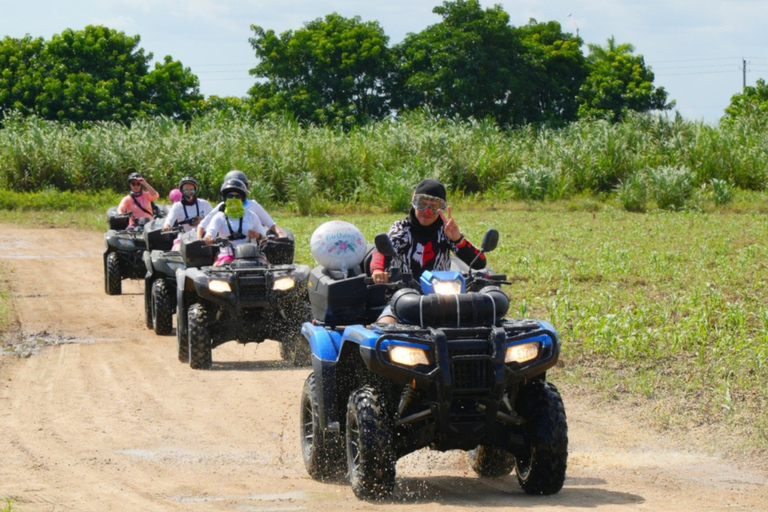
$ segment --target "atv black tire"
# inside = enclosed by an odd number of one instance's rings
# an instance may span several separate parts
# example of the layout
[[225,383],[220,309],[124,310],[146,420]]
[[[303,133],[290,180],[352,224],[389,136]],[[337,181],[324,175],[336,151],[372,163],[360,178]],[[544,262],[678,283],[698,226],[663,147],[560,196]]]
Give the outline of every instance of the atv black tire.
[[145,324],[148,329],[153,329],[152,306],[152,283],[145,279],[144,301],[145,317]]
[[489,478],[504,476],[509,475],[515,466],[515,457],[509,452],[497,447],[481,445],[475,449],[468,452],[471,467],[480,477]]
[[306,469],[311,478],[320,481],[339,481],[346,475],[346,461],[343,438],[340,433],[324,432],[319,417],[317,390],[314,373],[310,373],[305,382],[302,390],[300,415],[301,429],[301,442],[303,458]]
[[394,429],[392,419],[387,413],[377,393],[369,386],[365,386],[351,393],[348,403],[346,421],[346,446],[348,473],[354,494],[361,500],[379,500],[389,498],[394,491],[396,459],[394,451]]
[[203,305],[196,303],[191,306],[188,311],[187,322],[187,332],[189,351],[189,363],[191,368],[196,369],[210,369],[212,365],[212,348],[211,337],[209,327],[208,314]]
[[105,290],[108,295],[120,295],[122,292],[122,278],[120,260],[116,252],[110,252],[107,257],[105,272]]
[[550,383],[539,380],[530,383],[521,390],[517,403],[520,414],[528,420],[526,428],[527,448],[524,454],[518,454],[515,465],[516,474],[520,485],[524,492],[531,495],[547,495],[559,492],[563,486],[566,474],[568,441],[566,416],[562,399],[556,387]]
[[166,280],[162,279],[157,279],[152,286],[152,315],[153,329],[157,335],[168,335],[172,333],[173,329],[174,296],[172,294],[176,291],[171,289]]
[[178,360],[183,363],[189,363],[189,348],[186,325],[187,313],[187,309],[181,309],[177,303],[177,326],[176,331],[178,356]]

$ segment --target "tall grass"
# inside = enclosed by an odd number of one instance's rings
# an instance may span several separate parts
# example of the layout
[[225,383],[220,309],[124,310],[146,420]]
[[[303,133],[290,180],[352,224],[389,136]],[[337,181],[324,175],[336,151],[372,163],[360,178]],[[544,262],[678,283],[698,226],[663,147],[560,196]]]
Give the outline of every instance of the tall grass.
[[[454,196],[517,197],[534,202],[588,195],[615,195],[616,189],[653,169],[687,169],[693,189],[712,183],[744,190],[763,191],[768,183],[768,134],[759,124],[736,120],[718,127],[659,116],[635,115],[619,125],[600,121],[578,122],[558,130],[526,127],[506,132],[491,123],[438,118],[421,112],[356,128],[348,132],[320,126],[303,126],[289,119],[277,118],[257,122],[212,114],[183,125],[163,118],[135,122],[131,127],[98,122],[85,129],[14,115],[7,116],[0,131],[0,187],[31,192],[51,187],[61,190],[126,190],[125,178],[131,170],[141,171],[162,194],[167,193],[183,175],[193,175],[201,182],[203,196],[215,199],[224,174],[233,168],[245,171],[254,180],[253,194],[267,206],[289,204],[304,214],[327,210],[329,204],[374,206],[389,211],[403,211],[412,185],[427,175],[444,181]],[[637,201],[626,201],[635,209]]]

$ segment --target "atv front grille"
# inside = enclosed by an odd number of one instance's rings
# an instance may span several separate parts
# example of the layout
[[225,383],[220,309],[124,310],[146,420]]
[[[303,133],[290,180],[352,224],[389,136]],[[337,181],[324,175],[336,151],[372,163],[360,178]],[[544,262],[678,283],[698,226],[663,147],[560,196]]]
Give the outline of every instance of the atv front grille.
[[253,301],[266,300],[268,295],[266,279],[265,275],[247,275],[238,277],[238,283],[239,297],[241,301]]
[[454,391],[463,392],[470,392],[486,390],[492,387],[494,374],[492,365],[488,358],[488,351],[475,349],[455,349],[449,351],[451,363],[450,367],[453,387]]

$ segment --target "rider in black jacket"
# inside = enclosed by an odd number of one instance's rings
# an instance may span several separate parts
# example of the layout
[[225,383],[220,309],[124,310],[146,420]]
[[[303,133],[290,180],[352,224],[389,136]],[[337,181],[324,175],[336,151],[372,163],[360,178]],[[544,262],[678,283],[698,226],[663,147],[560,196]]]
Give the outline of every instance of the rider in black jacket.
[[[485,255],[475,259],[479,252],[463,235],[451,214],[451,206],[446,205],[446,188],[439,182],[433,179],[425,179],[418,184],[412,197],[412,207],[408,216],[404,219],[393,223],[388,233],[396,253],[387,270],[385,266],[385,257],[376,251],[372,257],[371,274],[375,283],[384,283],[389,281],[389,269],[397,269],[403,272],[410,272],[417,281],[425,270],[449,270],[451,253],[455,253],[465,263],[470,264],[475,260],[473,267],[477,269],[484,268],[486,264]],[[394,321],[390,311],[386,310],[378,321]]]

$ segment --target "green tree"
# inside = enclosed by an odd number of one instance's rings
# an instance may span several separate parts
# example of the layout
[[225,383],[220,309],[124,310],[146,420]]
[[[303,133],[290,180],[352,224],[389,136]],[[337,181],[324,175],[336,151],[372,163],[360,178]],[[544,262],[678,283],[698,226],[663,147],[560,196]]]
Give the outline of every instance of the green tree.
[[308,23],[301,29],[276,35],[274,31],[251,25],[255,36],[249,40],[260,62],[250,72],[253,76],[267,80],[255,84],[249,91],[256,115],[265,115],[272,112],[290,112],[296,119],[320,123],[340,122],[345,125],[361,122],[369,118],[381,118],[389,113],[384,88],[384,81],[390,71],[391,63],[387,37],[377,22],[362,22],[360,17],[347,18],[334,13]]
[[587,62],[581,50],[582,40],[578,37],[563,32],[560,23],[553,21],[541,24],[532,18],[528,24],[515,29],[526,48],[525,57],[532,79],[525,87],[524,118],[529,122],[545,123],[549,125],[560,125],[578,119],[578,93],[588,73]]
[[0,92],[0,110],[16,110],[25,115],[33,112],[36,97],[42,92],[42,85],[43,75],[40,61],[44,43],[42,38],[33,38],[28,35],[21,39],[16,39],[6,36],[0,43]]
[[727,122],[740,118],[763,118],[768,119],[768,86],[764,79],[758,79],[755,86],[748,86],[744,88],[743,92],[733,95],[730,104],[725,108],[726,116],[723,120]]
[[458,0],[445,2],[432,11],[443,17],[443,21],[417,34],[411,34],[395,48],[397,69],[392,81],[392,94],[397,100],[394,106],[400,109],[412,109],[424,106],[441,115],[481,118],[491,117],[501,124],[525,122],[524,98],[517,93],[525,89],[531,78],[529,67],[524,59],[525,46],[509,24],[509,16],[499,5],[483,10],[478,0]]
[[143,114],[150,116],[161,115],[184,120],[189,120],[203,98],[199,91],[199,79],[191,72],[190,68],[185,68],[181,62],[173,60],[171,56],[165,56],[163,63],[155,63],[155,68],[143,78],[147,97],[143,100],[141,109]]
[[580,117],[592,117],[603,118],[616,122],[622,120],[628,110],[643,112],[654,110],[670,110],[674,105],[674,101],[667,104],[667,94],[663,87],[656,88],[653,84],[655,74],[645,65],[643,55],[633,55],[634,47],[628,43],[617,45],[612,36],[608,39],[606,48],[595,44],[588,44],[589,54],[587,58],[589,66],[589,74],[580,90],[578,113]]
[[130,37],[121,32],[101,26],[88,26],[82,31],[67,29],[47,42],[29,37],[19,40],[5,38],[0,49],[0,58],[3,62],[3,76],[0,80],[0,109],[18,109],[25,114],[33,113],[45,119],[76,122],[103,121],[127,122],[140,115],[147,116],[160,114],[178,118],[189,116],[191,103],[200,99],[197,77],[179,63],[167,57],[150,72],[148,67],[153,55],[138,47],[140,36]]

